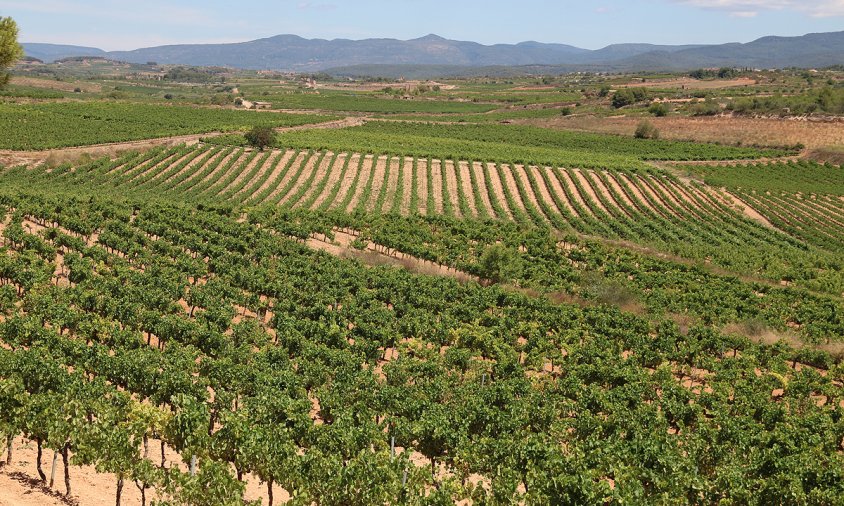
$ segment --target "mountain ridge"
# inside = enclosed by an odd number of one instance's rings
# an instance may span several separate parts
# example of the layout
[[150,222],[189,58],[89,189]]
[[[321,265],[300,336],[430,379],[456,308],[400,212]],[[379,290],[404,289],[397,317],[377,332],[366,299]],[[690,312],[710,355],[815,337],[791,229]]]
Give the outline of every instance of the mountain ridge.
[[315,72],[359,66],[445,66],[475,68],[492,67],[554,66],[574,71],[686,70],[703,67],[732,66],[770,68],[831,66],[844,63],[844,31],[808,34],[796,37],[766,36],[747,43],[664,45],[640,43],[612,44],[597,50],[589,50],[566,44],[526,41],[515,44],[484,45],[476,42],[451,40],[432,33],[415,39],[372,38],[359,40],[341,39],[308,39],[292,34],[282,34],[250,41],[220,44],[179,44],[141,48],[129,51],[106,51],[89,47],[33,43],[22,44],[27,55],[49,62],[72,56],[98,56],[133,63],[179,64],[205,66],[226,66],[243,69]]

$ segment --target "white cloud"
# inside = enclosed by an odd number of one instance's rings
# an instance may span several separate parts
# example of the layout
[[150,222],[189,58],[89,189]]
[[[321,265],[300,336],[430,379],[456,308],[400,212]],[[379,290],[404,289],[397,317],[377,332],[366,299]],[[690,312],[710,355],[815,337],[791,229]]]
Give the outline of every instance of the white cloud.
[[696,6],[702,8],[728,11],[732,16],[743,17],[752,17],[763,11],[770,10],[788,10],[801,12],[817,18],[844,16],[844,0],[672,0],[673,2]]

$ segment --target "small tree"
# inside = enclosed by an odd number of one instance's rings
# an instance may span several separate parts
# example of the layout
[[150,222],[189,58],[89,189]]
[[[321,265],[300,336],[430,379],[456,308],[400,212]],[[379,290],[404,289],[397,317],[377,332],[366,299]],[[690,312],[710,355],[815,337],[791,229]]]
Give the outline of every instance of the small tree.
[[519,256],[510,249],[501,244],[495,244],[485,250],[479,259],[478,264],[478,272],[480,276],[491,283],[499,283],[513,280],[521,274],[521,264]]
[[262,151],[267,147],[275,144],[276,138],[275,132],[272,128],[263,126],[255,126],[252,130],[245,134],[246,141],[252,146],[257,148]]
[[25,55],[22,48],[18,42],[18,28],[16,22],[10,17],[0,17],[0,88],[9,82],[9,74],[5,71]]
[[634,134],[635,138],[640,139],[659,139],[659,132],[657,128],[647,120],[642,120],[638,125]]

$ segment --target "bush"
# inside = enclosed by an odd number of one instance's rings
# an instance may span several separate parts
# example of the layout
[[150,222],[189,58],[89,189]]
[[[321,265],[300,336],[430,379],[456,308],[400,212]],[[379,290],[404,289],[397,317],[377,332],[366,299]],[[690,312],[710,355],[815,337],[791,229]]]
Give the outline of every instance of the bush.
[[245,138],[249,145],[257,148],[262,151],[266,147],[274,145],[276,141],[276,136],[275,132],[272,128],[264,126],[255,126],[252,130],[245,134]]
[[564,116],[568,116],[572,114],[572,112],[573,112],[571,107],[563,107],[561,110],[561,115]]
[[173,95],[169,93],[168,93],[164,95],[164,99],[168,100],[172,100],[173,99]]
[[615,108],[619,108],[623,107],[647,100],[648,96],[647,90],[640,88],[626,88],[616,92],[613,96],[612,101],[612,106]]
[[659,131],[653,124],[646,120],[642,120],[638,125],[634,134],[634,137],[638,139],[659,139]]
[[497,283],[507,282],[519,277],[521,273],[521,264],[519,256],[512,250],[501,244],[494,244],[486,249],[482,254],[478,262],[478,273],[480,277],[494,284]]
[[648,109],[650,113],[657,117],[662,117],[667,116],[669,110],[666,104],[654,102]]

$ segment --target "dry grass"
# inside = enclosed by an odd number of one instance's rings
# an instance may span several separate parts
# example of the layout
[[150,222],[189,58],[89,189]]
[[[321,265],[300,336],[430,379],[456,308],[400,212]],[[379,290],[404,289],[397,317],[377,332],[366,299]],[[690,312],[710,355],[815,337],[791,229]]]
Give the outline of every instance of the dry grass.
[[[761,118],[750,118],[726,116],[708,117],[690,117],[673,116],[649,119],[659,131],[662,138],[673,140],[687,140],[707,142],[716,142],[730,145],[791,146],[802,144],[811,150],[831,146],[844,146],[844,123],[812,121],[797,119]],[[514,120],[518,123],[550,128],[617,134],[633,136],[640,118],[630,117],[616,117],[604,118],[593,116],[571,116],[545,119],[530,119]]]

